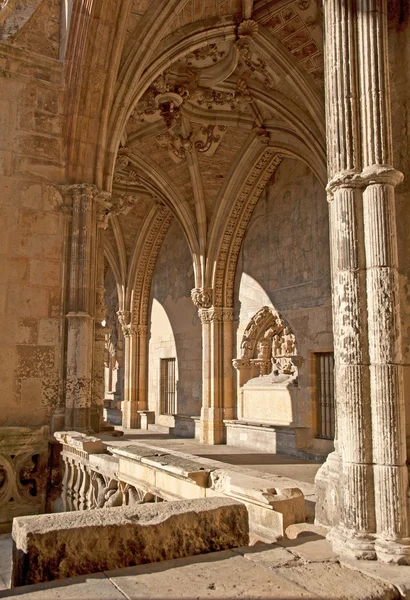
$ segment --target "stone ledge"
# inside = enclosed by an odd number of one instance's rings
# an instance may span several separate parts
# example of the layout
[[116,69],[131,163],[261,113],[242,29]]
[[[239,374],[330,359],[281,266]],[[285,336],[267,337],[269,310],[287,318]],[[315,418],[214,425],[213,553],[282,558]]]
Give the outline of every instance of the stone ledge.
[[18,518],[14,520],[12,535],[14,542],[13,552],[12,587],[25,585],[135,565],[184,557],[246,545],[249,540],[248,514],[243,504],[227,498],[211,498],[195,500],[183,500],[175,502],[139,505],[135,507],[127,507]]

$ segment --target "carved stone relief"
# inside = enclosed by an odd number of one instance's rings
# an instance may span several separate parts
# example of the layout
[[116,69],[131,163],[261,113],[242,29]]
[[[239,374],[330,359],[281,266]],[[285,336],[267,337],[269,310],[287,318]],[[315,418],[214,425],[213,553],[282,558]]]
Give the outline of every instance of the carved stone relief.
[[[247,370],[250,378],[256,377],[272,376],[272,384],[277,380],[283,381],[291,377],[297,384],[299,358],[297,354],[295,337],[289,326],[274,308],[265,306],[251,319],[243,335],[240,348],[240,356],[232,362],[237,371]],[[242,377],[241,384],[246,382]]]
[[9,428],[2,428],[0,439],[0,532],[10,529],[12,519],[17,516],[43,513],[45,509],[47,477],[48,451],[48,427],[36,428],[13,427]]

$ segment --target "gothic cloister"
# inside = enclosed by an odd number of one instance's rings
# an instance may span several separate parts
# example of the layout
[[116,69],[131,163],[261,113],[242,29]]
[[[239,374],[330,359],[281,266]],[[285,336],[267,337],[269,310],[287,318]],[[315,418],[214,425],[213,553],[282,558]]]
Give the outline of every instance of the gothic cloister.
[[[13,518],[89,508],[85,496],[95,483],[97,509],[100,489],[95,465],[86,476],[85,456],[107,454],[125,470],[126,444],[112,449],[106,438],[135,434],[137,445],[156,433],[163,439],[183,439],[205,450],[191,453],[209,458],[210,446],[284,457],[283,464],[316,465],[314,522],[325,529],[334,553],[345,557],[401,565],[410,565],[409,478],[408,465],[410,414],[410,231],[409,190],[410,32],[407,0],[3,0],[0,4],[0,127],[1,301],[0,532],[10,531]],[[157,482],[141,496],[116,474],[104,488],[105,498],[128,498],[124,503],[172,500]],[[288,502],[298,504],[300,497],[289,484]],[[70,475],[77,454],[84,462]]]

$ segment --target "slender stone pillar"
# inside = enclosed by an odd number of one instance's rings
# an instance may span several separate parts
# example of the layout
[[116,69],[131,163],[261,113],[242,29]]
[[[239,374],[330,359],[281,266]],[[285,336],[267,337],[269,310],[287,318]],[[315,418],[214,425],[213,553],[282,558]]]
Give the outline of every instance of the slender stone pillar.
[[131,321],[131,313],[127,311],[119,311],[117,312],[124,336],[124,390],[123,413],[123,426],[128,429],[136,428],[140,428],[141,424],[140,411],[146,411],[148,408],[148,386],[147,375],[148,368],[147,364],[148,358],[148,327],[145,325],[138,325],[134,326]]
[[103,408],[105,389],[105,383],[104,379],[105,371],[104,364],[105,342],[105,337],[106,329],[102,324],[107,314],[104,297],[104,235],[105,221],[101,218],[98,223],[97,231],[96,284],[96,301],[94,331],[93,365],[92,384],[92,398],[91,425],[93,430],[98,432],[103,418]]
[[371,406],[372,410],[373,451],[377,537],[376,544],[377,556],[382,560],[404,564],[410,564],[410,550],[408,508],[408,477],[401,344],[397,246],[395,215],[395,186],[402,181],[403,175],[393,168],[392,136],[388,63],[387,18],[387,0],[358,0],[358,37],[359,41],[363,170],[363,197],[367,275],[368,329],[369,337]]
[[339,524],[329,534],[336,549],[360,558],[375,558],[374,543],[375,520],[372,458],[371,419],[366,314],[366,283],[365,274],[362,203],[360,177],[360,145],[356,61],[357,57],[356,2],[352,0],[327,0],[324,5],[325,12],[326,100],[327,121],[330,225],[332,280],[333,317],[338,438],[337,448],[341,459],[332,463],[340,468],[338,479]]
[[202,368],[203,396],[200,425],[200,442],[210,444],[220,444],[225,442],[225,434],[224,419],[231,419],[233,414],[233,372],[232,361],[233,357],[232,342],[232,332],[233,310],[212,306],[212,289],[195,288],[191,293],[193,302],[198,308],[202,326]]
[[93,364],[95,289],[96,255],[97,221],[97,203],[106,201],[108,194],[100,191],[97,187],[91,184],[76,184],[61,187],[63,193],[72,196],[71,248],[69,266],[69,281],[67,327],[67,360],[66,383],[66,427],[80,431],[88,431],[91,427],[91,384]]

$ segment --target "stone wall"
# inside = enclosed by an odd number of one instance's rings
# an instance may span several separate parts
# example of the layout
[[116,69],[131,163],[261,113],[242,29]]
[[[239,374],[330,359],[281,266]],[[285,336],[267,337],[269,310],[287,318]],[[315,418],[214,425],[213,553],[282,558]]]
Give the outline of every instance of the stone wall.
[[187,243],[178,224],[175,220],[169,230],[160,251],[153,276],[151,308],[151,323],[149,347],[149,409],[159,413],[160,391],[160,358],[176,358],[177,400],[177,414],[195,416],[200,414],[202,391],[202,382],[201,325],[196,308],[191,299],[191,290],[194,286],[194,280],[192,262]]
[[[62,81],[62,64],[56,58],[55,44],[59,41],[51,42],[48,34],[53,35],[54,21],[47,26],[47,11],[43,16],[42,24],[48,33],[42,33],[43,44],[39,42],[39,36],[35,39],[37,29],[16,35],[13,45],[2,45],[0,53],[1,86],[0,91],[0,220],[2,232],[0,242],[0,313],[2,321],[2,335],[0,341],[0,379],[2,383],[0,426],[11,425],[37,426],[48,423],[52,412],[61,399],[63,345],[62,332],[64,326],[62,289],[65,219],[61,206],[61,196],[52,184],[63,182],[62,114],[63,110]],[[31,52],[34,43],[36,54]]]
[[328,210],[325,191],[308,167],[299,161],[286,159],[279,167],[257,204],[245,236],[238,262],[236,277],[236,313],[239,319],[237,331],[237,356],[244,331],[252,316],[264,306],[274,306],[288,322],[295,336],[297,349],[303,360],[299,370],[299,385],[300,393],[295,421],[299,425],[312,429],[306,441],[306,447],[317,453],[330,450],[328,443],[312,439],[316,432],[315,389],[315,352],[333,351],[332,331],[328,221]]

